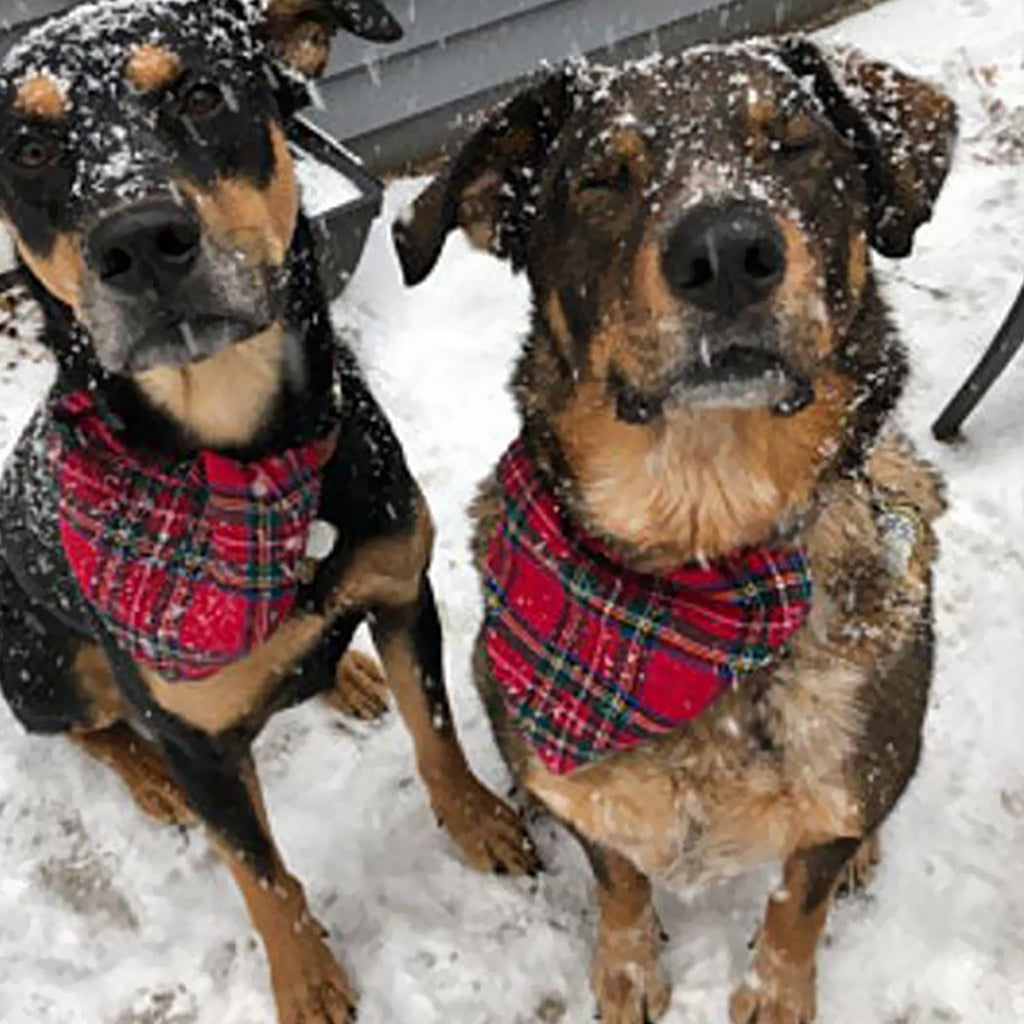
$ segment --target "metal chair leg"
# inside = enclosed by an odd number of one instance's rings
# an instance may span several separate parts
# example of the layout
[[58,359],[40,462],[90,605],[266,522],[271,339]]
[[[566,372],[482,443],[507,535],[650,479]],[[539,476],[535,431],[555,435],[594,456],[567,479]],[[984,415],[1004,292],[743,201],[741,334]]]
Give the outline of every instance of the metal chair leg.
[[1024,345],[1024,285],[993,341],[975,369],[932,426],[933,435],[940,441],[952,441],[958,436],[961,425],[978,404],[1018,350]]

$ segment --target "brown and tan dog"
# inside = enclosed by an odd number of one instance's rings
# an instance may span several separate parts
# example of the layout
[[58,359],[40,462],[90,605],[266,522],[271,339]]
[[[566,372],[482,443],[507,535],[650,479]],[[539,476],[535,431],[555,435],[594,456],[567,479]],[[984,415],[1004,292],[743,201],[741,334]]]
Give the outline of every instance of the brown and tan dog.
[[[783,863],[784,887],[768,903],[749,975],[730,1002],[736,1024],[801,1024],[815,1017],[815,952],[831,896],[845,870],[871,858],[877,833],[917,767],[932,666],[931,573],[936,551],[931,524],[942,508],[940,486],[904,438],[884,427],[904,384],[905,359],[872,273],[868,248],[902,257],[930,212],[948,169],[956,126],[955,107],[938,89],[853,53],[825,54],[809,41],[795,39],[699,49],[614,70],[574,66],[545,76],[493,114],[394,228],[407,281],[425,278],[455,227],[528,274],[535,309],[512,385],[522,422],[521,442],[569,535],[597,539],[605,563],[652,576],[766,543],[805,550],[815,594],[808,621],[770,667],[750,672],[693,721],[567,773],[552,772],[526,739],[522,716],[494,664],[485,623],[476,651],[475,674],[510,766],[521,785],[582,838],[597,877],[601,924],[591,981],[606,1024],[641,1024],[666,1012],[670,991],[659,967],[651,879],[689,886],[776,859]],[[493,475],[475,503],[477,563],[487,578],[492,546],[508,524],[508,493]]]

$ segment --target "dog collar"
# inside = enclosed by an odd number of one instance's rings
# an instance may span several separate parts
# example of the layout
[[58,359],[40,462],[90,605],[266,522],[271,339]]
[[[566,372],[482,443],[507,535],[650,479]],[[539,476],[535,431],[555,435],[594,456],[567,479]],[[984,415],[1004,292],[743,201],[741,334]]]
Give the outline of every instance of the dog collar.
[[157,460],[129,447],[100,414],[85,390],[60,397],[53,406],[47,453],[58,488],[58,525],[64,552],[80,590],[123,651],[170,682],[201,681],[255,649],[268,640],[295,605],[319,502],[321,470],[334,452],[336,433],[257,462],[240,462],[207,450],[181,461]]
[[521,440],[514,442],[497,467],[504,512],[484,558],[485,615],[483,637],[491,669],[512,720],[550,771],[561,776],[609,755],[668,732],[699,716],[724,692],[754,670],[766,668],[783,655],[790,639],[806,620],[811,606],[811,579],[805,552],[799,548],[754,547],[738,550],[703,567],[692,563],[662,574],[641,573],[619,563],[605,545],[569,524]]

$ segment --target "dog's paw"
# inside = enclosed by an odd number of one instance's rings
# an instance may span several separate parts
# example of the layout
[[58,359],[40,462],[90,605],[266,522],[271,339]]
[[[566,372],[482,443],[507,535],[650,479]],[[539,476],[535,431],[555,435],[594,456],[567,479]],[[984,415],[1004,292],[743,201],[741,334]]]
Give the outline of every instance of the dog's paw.
[[730,1017],[733,1024],[811,1024],[816,1015],[816,987],[814,962],[791,963],[766,947],[759,946],[752,965],[744,981],[733,994],[730,1003]]
[[280,1024],[351,1024],[356,1018],[357,993],[325,945],[319,942],[305,944],[292,963],[286,966],[272,967],[272,980]]
[[640,921],[628,928],[611,931],[603,929],[591,968],[591,983],[602,1024],[645,1024],[659,1020],[667,1012],[671,998],[671,989],[665,977],[658,958],[660,928],[653,910],[648,910]]
[[468,776],[464,786],[447,788],[443,793],[433,793],[433,808],[441,824],[446,828],[472,868],[480,872],[518,875],[538,873],[541,866],[538,853],[517,812],[488,790],[472,776]]
[[837,895],[844,897],[857,895],[866,891],[873,881],[881,858],[881,845],[877,835],[873,835],[862,842],[857,852],[849,862],[840,876],[837,886]]
[[340,659],[336,668],[335,685],[324,697],[331,706],[345,714],[363,721],[373,721],[385,715],[389,708],[389,689],[385,674],[377,661],[373,658],[356,650],[349,650]]

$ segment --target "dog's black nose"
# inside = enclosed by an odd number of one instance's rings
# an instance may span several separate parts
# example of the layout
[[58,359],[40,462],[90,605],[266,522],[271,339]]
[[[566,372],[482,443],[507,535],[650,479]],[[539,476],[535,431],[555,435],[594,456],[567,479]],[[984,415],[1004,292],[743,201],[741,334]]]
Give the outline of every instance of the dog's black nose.
[[96,226],[88,236],[87,251],[89,262],[103,283],[128,296],[138,296],[151,289],[160,297],[172,294],[193,268],[200,253],[201,231],[194,214],[187,208],[169,200],[160,199],[143,201],[112,214]]
[[755,206],[741,203],[724,205],[701,205],[690,211],[676,224],[667,238],[662,254],[662,271],[674,293],[702,309],[726,315],[735,315],[747,307],[767,298],[782,279],[785,269],[785,242],[774,220]]

